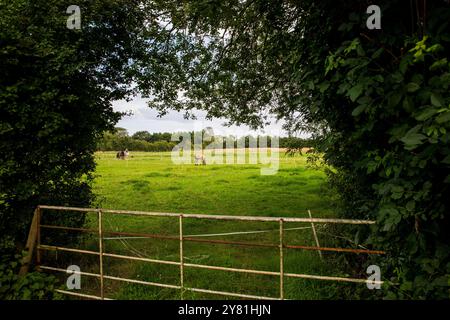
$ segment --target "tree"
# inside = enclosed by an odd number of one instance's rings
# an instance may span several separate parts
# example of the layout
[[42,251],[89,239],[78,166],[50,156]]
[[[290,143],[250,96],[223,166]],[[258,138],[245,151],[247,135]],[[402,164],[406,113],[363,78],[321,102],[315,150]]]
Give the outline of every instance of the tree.
[[376,219],[378,223],[370,233],[359,237],[368,245],[376,245],[388,251],[387,257],[376,263],[383,264],[384,276],[397,284],[389,287],[389,297],[408,298],[448,298],[450,265],[448,200],[450,179],[449,107],[450,103],[449,26],[450,10],[448,1],[412,1],[405,7],[404,1],[380,0],[377,4],[382,10],[382,30],[369,30],[366,25],[368,1],[305,0],[300,2],[272,1],[213,1],[205,2],[187,1],[180,7],[176,1],[159,2],[155,10],[161,13],[158,20],[148,26],[145,34],[154,44],[137,64],[139,72],[137,83],[144,95],[152,97],[149,104],[164,113],[171,109],[188,112],[194,109],[206,110],[208,117],[224,117],[234,124],[246,123],[253,127],[263,126],[271,113],[286,121],[286,128],[293,133],[302,130],[312,131],[327,163],[336,169],[329,173],[330,181],[341,195],[342,217]]
[[132,135],[132,138],[135,139],[140,140],[144,140],[148,142],[152,141],[151,140],[151,134],[147,131],[138,131]]
[[115,127],[114,130],[114,134],[118,137],[127,137],[129,136],[128,131],[124,128],[119,127]]
[[[133,79],[128,75],[131,67],[129,61],[136,57],[142,47],[136,35],[143,24],[143,14],[136,2],[124,0],[112,1],[78,1],[82,15],[81,30],[66,28],[68,2],[57,0],[33,0],[1,1],[0,8],[0,149],[0,231],[2,238],[8,238],[23,245],[34,208],[39,204],[89,206],[94,198],[91,189],[92,172],[95,167],[93,155],[97,141],[105,130],[111,130],[122,114],[113,111],[111,101],[123,98],[130,93],[129,85]],[[77,226],[83,223],[83,218],[70,218],[66,215],[51,215],[46,211],[43,223],[52,217],[62,224]]]
[[65,3],[58,0],[17,1],[0,3],[0,149],[0,232],[22,241],[34,206],[38,203],[88,205],[92,200],[90,181],[95,164],[92,155],[97,141],[106,129],[112,130],[120,115],[112,110],[111,101],[125,97],[133,83],[163,115],[171,109],[183,111],[190,117],[193,109],[207,110],[207,118],[224,117],[234,124],[244,123],[256,128],[265,124],[271,114],[286,120],[286,128],[293,133],[302,130],[312,131],[326,162],[336,169],[329,172],[330,180],[339,192],[343,217],[377,219],[377,224],[369,234],[358,236],[368,245],[376,245],[389,252],[383,260],[384,279],[392,279],[389,297],[447,298],[450,267],[448,198],[450,179],[449,111],[450,99],[449,31],[450,11],[448,1],[411,1],[407,7],[402,0],[381,0],[377,3],[382,9],[382,30],[367,30],[367,1],[307,0],[297,2],[252,0],[242,1],[229,0],[195,1],[155,0],[79,1],[83,14],[82,30],[66,29]]

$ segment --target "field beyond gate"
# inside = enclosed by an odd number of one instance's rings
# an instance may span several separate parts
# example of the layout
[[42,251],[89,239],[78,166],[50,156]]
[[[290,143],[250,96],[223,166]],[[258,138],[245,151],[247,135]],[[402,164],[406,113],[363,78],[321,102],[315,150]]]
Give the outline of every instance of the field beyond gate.
[[[191,267],[184,267],[184,286],[188,288],[200,288],[211,292],[222,291],[247,296],[260,296],[280,298],[279,219],[273,216],[281,216],[288,219],[284,223],[284,244],[314,248],[316,244],[310,222],[290,222],[290,218],[309,218],[308,208],[314,218],[333,218],[332,195],[326,188],[324,172],[306,166],[306,157],[298,155],[291,157],[281,155],[279,174],[272,176],[260,176],[259,171],[260,165],[210,165],[199,167],[191,165],[173,165],[170,160],[170,153],[132,153],[132,157],[126,161],[115,160],[115,153],[97,153],[98,168],[95,189],[100,201],[97,206],[110,209],[119,208],[132,211],[179,212],[193,214],[268,217],[270,221],[199,219],[184,218],[183,225],[184,236],[198,241],[184,241],[184,263],[196,265],[209,265],[232,269],[258,270],[269,271],[269,275]],[[116,299],[177,299],[182,298],[180,288],[179,217],[111,214],[103,211],[104,252],[139,258],[131,261],[116,257],[104,256],[103,264],[107,276],[138,280],[134,284],[108,278],[104,279],[105,296]],[[317,251],[312,249],[284,248],[284,273],[363,279],[365,272],[350,275],[341,273],[334,263],[336,256],[365,253],[322,251],[322,260]],[[364,283],[340,282],[284,276],[284,299],[321,299],[333,297],[333,293],[345,290],[351,293],[356,286],[365,286]],[[47,250],[42,256],[65,270],[69,264],[79,265],[82,272],[99,274],[99,255]],[[87,229],[93,229],[93,233],[83,232],[84,238],[78,249],[92,251],[99,251],[97,211],[88,214]],[[316,234],[322,247],[332,247],[334,242],[333,224],[316,224]],[[101,284],[98,277],[82,276],[82,293],[99,296]],[[230,298],[234,297],[195,291],[184,290],[183,298],[190,299],[219,298]],[[139,284],[140,281],[168,284],[174,288],[157,287]],[[49,231],[71,234],[81,233],[76,231],[42,229],[43,235]],[[174,262],[169,264],[146,262],[145,259],[166,260]],[[349,239],[345,248],[361,249]],[[240,242],[262,244],[257,246],[249,246],[228,242]],[[64,282],[68,275],[56,271]],[[358,225],[357,229],[367,229],[369,225]],[[137,234],[160,235],[154,238]],[[64,214],[78,214],[66,210]],[[46,243],[57,247],[59,243]]]

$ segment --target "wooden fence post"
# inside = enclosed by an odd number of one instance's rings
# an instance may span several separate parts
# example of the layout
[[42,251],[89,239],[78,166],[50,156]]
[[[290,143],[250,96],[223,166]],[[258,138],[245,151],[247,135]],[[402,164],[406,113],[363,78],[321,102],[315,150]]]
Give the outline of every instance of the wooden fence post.
[[27,240],[25,249],[27,252],[26,256],[24,257],[22,261],[22,265],[19,271],[19,276],[23,276],[27,274],[29,270],[29,267],[32,261],[34,249],[36,245],[36,242],[38,234],[38,219],[40,209],[37,207],[34,212]]

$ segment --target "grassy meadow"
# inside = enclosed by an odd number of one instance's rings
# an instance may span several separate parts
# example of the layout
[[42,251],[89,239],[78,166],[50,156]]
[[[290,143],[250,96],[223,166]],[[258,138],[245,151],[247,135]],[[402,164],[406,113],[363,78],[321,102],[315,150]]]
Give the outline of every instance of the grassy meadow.
[[[261,164],[236,164],[196,166],[192,164],[173,164],[169,153],[132,152],[129,160],[116,160],[114,152],[100,152],[96,154],[97,168],[94,189],[97,196],[98,207],[114,209],[180,213],[290,217],[307,217],[310,209],[314,217],[333,217],[333,200],[325,182],[325,174],[321,171],[310,168],[304,155],[287,156],[280,152],[280,165],[277,175],[260,175]],[[190,263],[271,271],[279,271],[279,248],[248,247],[222,244],[209,244],[185,241],[184,246],[184,262]],[[184,286],[189,287],[275,297],[279,297],[279,277],[202,269],[185,267]],[[184,218],[183,235],[207,239],[279,244],[279,223],[206,220]],[[166,260],[179,261],[179,241],[163,239],[117,238],[110,236],[104,240],[104,252]],[[104,268],[107,275],[175,285],[179,284],[179,267],[105,257]],[[173,218],[114,215],[105,213],[103,226],[106,231],[138,232],[178,236],[178,219]],[[323,275],[339,275],[333,266],[333,254],[324,254],[324,260],[320,259],[317,252],[301,250],[284,250],[284,272],[290,272]],[[115,299],[181,299],[180,290],[106,280],[106,296]],[[298,279],[285,279],[285,299],[317,299],[330,298],[334,292],[343,286],[348,288],[354,284],[336,284],[325,281]],[[316,245],[309,224],[285,223],[285,243],[301,245]],[[93,257],[79,256],[72,261],[79,264],[83,261],[82,269],[86,272],[98,272],[98,265]],[[182,298],[192,299],[229,298],[222,296],[185,291]],[[86,282],[82,289],[87,293],[98,294],[98,284],[95,278]],[[97,251],[97,237],[91,235],[80,246]],[[326,226],[317,226],[322,246],[331,239],[325,234]],[[219,235],[223,233],[245,232],[249,231],[267,231],[259,233]],[[97,220],[94,215],[88,221],[92,228],[97,227]]]

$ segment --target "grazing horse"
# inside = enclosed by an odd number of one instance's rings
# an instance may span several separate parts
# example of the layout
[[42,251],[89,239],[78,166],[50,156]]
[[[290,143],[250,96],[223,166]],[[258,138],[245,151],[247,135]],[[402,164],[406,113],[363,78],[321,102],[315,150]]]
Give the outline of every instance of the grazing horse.
[[206,158],[202,155],[195,155],[195,163],[196,167],[198,165],[206,165]]
[[116,156],[117,159],[125,160],[129,155],[129,153],[127,149],[126,149],[124,150],[123,150],[117,153]]

